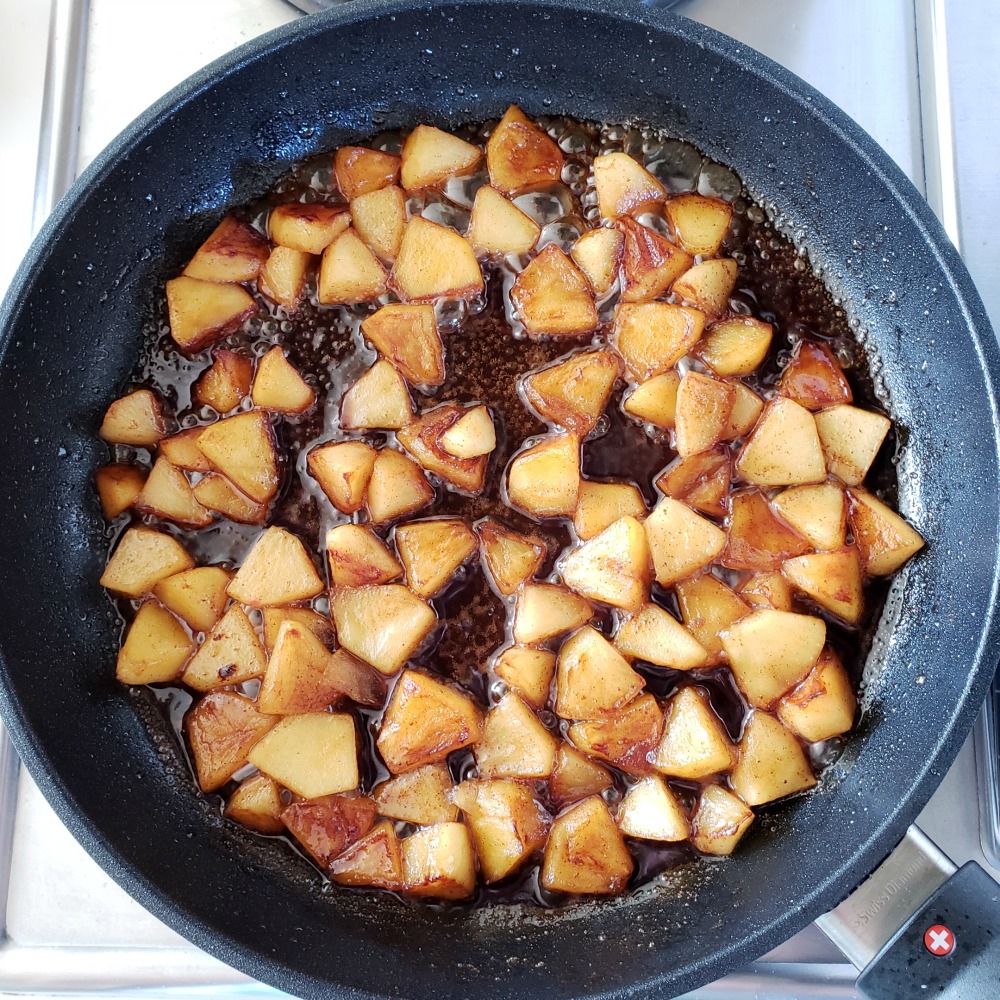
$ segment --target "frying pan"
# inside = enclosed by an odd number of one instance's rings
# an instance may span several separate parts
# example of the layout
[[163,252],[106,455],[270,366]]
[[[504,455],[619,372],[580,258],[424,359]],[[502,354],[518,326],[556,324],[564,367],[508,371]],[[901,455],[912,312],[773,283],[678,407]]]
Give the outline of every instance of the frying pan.
[[[996,662],[1000,444],[994,374],[1000,359],[985,313],[959,258],[918,193],[867,136],[816,92],[757,53],[685,19],[617,0],[471,0],[412,4],[375,0],[302,20],[252,42],[199,73],[144,114],[88,169],[34,243],[0,313],[0,458],[2,462],[0,558],[0,708],[18,751],[63,820],[101,865],[141,903],[196,944],[258,979],[305,997],[653,997],[687,991],[763,953],[839,901],[884,859],[932,792],[968,733]],[[257,839],[228,824],[197,794],[169,729],[149,692],[132,693],[115,683],[112,666],[119,636],[114,612],[97,584],[107,544],[90,479],[107,454],[95,434],[101,415],[133,368],[153,291],[181,265],[228,206],[260,193],[299,158],[389,128],[427,121],[444,127],[497,116],[512,101],[534,114],[556,111],[613,122],[639,118],[664,128],[733,168],[781,226],[797,233],[834,294],[847,303],[901,435],[898,504],[930,544],[894,584],[866,669],[867,708],[858,734],[817,793],[765,811],[733,860],[678,868],[658,887],[625,900],[582,903],[563,910],[437,911],[388,897],[327,891],[311,867],[278,844]]]

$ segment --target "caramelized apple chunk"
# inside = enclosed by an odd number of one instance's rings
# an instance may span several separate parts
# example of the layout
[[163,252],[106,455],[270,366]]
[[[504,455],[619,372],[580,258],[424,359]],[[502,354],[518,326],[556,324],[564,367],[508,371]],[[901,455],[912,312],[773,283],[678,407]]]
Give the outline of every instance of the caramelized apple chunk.
[[586,231],[573,245],[570,251],[572,259],[587,278],[596,295],[602,296],[608,293],[618,280],[624,242],[624,237],[619,230],[607,228],[599,228]]
[[255,279],[269,252],[267,241],[250,225],[231,216],[226,216],[195,253],[183,273],[191,278],[219,282],[249,282]]
[[621,281],[623,303],[644,303],[664,295],[691,266],[694,259],[689,254],[653,230],[631,218],[626,217],[618,220],[616,224],[623,237]]
[[649,545],[642,524],[634,517],[624,515],[602,532],[573,551],[562,560],[560,571],[566,586],[592,601],[597,601],[630,611],[636,610],[648,597],[652,574]]
[[597,328],[599,320],[593,293],[586,278],[569,257],[556,244],[549,244],[518,274],[510,293],[512,303],[518,318],[530,336],[574,337],[589,333]]
[[334,154],[333,162],[334,174],[339,188],[343,196],[349,201],[398,181],[400,168],[400,156],[382,151],[356,146],[340,147]]
[[611,351],[601,350],[575,354],[564,360],[533,373],[522,380],[521,387],[525,397],[540,417],[582,437],[586,437],[594,428],[606,408],[621,369],[619,358]]
[[596,157],[593,163],[594,182],[598,198],[598,205],[601,216],[606,219],[611,219],[648,209],[665,200],[667,190],[643,166],[632,157],[622,152],[612,152]]
[[480,777],[487,778],[544,779],[550,775],[555,764],[556,738],[517,694],[509,692],[485,715],[481,738],[474,751]]
[[141,389],[132,392],[114,401],[105,413],[99,434],[107,443],[146,447],[153,447],[167,434],[160,402],[149,389]]
[[171,336],[182,350],[193,354],[241,327],[243,323],[257,312],[257,306],[250,294],[239,284],[206,281],[184,275],[165,282]]
[[364,506],[366,493],[376,464],[376,451],[371,445],[358,441],[345,441],[323,445],[310,451],[307,457],[307,465],[310,473],[319,483],[323,491],[337,509],[346,514],[353,514]]
[[694,194],[684,194],[671,199],[666,203],[664,211],[675,237],[680,245],[691,254],[713,256],[717,254],[729,228],[733,212],[732,207],[721,199]]
[[211,406],[221,414],[228,413],[237,407],[243,399],[250,395],[253,372],[253,360],[232,350],[217,349],[213,354],[213,361],[210,367],[205,370],[193,386],[192,393],[194,401],[202,405]]
[[543,886],[550,890],[583,894],[612,894],[622,891],[632,873],[634,863],[607,806],[600,797],[590,796],[560,815],[553,822],[546,845],[541,877]]
[[406,224],[400,246],[390,277],[390,285],[404,302],[425,302],[439,298],[472,298],[482,293],[484,286],[483,276],[471,244],[455,230],[414,215]]
[[233,691],[221,691],[207,695],[199,700],[185,718],[185,727],[199,785],[204,792],[214,791],[224,785],[248,760],[248,755],[254,746],[275,725],[276,719],[258,713],[252,700]]
[[265,504],[273,499],[280,485],[278,458],[268,416],[259,410],[229,416],[206,427],[199,436],[198,446],[216,469],[232,482],[239,490],[256,503]]
[[437,518],[398,525],[395,534],[396,546],[406,574],[407,585],[417,595],[424,598],[432,597],[445,587],[466,560],[477,550],[478,542],[476,536],[463,520],[458,518]]
[[487,146],[487,164],[492,186],[505,195],[512,196],[559,180],[564,160],[563,155],[556,143],[515,105],[511,105],[490,136]]
[[229,595],[244,604],[257,608],[280,606],[308,600],[322,592],[324,586],[311,557],[300,539],[283,528],[272,526],[264,531],[247,554],[228,588]]
[[444,349],[438,330],[434,309],[430,305],[390,303],[365,319],[361,326],[362,332],[378,351],[394,365],[408,382],[415,385],[439,385],[445,380]]
[[538,517],[572,516],[576,510],[580,480],[580,446],[578,438],[570,433],[545,438],[515,456],[508,467],[507,480],[507,496],[512,505]]
[[95,475],[95,485],[101,505],[102,512],[106,520],[113,520],[130,508],[142,491],[147,475],[146,470],[134,465],[122,463],[115,463],[98,469]]
[[515,642],[526,645],[540,644],[576,628],[593,618],[593,609],[589,601],[563,587],[554,584],[525,582],[518,592],[515,606],[512,633]]
[[292,202],[275,206],[268,215],[268,228],[271,239],[277,244],[292,250],[312,255],[322,254],[350,225],[350,216],[343,206],[336,206],[319,203]]
[[140,598],[151,592],[160,581],[177,573],[193,568],[194,561],[185,549],[173,536],[150,528],[133,526],[126,531],[112,555],[100,579],[100,584],[109,590],[132,599]]
[[169,683],[177,680],[195,645],[179,620],[155,601],[147,600],[140,607],[128,630],[125,640],[119,652],[116,668],[116,679],[127,684],[144,684]]
[[411,131],[403,145],[401,153],[401,183],[404,190],[411,191],[439,184],[453,176],[470,172],[483,156],[478,147],[438,128],[422,124]]
[[355,304],[373,301],[385,293],[387,278],[386,271],[373,252],[363,241],[354,229],[347,228],[323,251],[318,280],[318,301],[325,305]]
[[485,256],[493,255],[524,254],[534,249],[541,231],[537,223],[489,185],[485,185],[477,191],[473,206],[468,237],[477,254]]
[[641,382],[669,371],[698,342],[704,328],[705,315],[697,310],[661,302],[634,304],[624,302],[617,307],[615,315],[613,344],[623,358],[630,373]]
[[268,351],[259,361],[252,389],[252,398],[255,408],[287,414],[300,414],[312,407],[316,400],[316,393],[297,370],[289,362],[283,350],[276,346]]
[[491,519],[486,519],[475,526],[480,540],[485,567],[495,587],[506,597],[514,594],[523,582],[532,577],[544,561],[546,550],[544,544],[533,538],[515,532]]
[[343,428],[351,430],[386,429],[398,430],[411,420],[413,408],[407,385],[396,366],[381,358],[344,394],[341,404],[340,423]]

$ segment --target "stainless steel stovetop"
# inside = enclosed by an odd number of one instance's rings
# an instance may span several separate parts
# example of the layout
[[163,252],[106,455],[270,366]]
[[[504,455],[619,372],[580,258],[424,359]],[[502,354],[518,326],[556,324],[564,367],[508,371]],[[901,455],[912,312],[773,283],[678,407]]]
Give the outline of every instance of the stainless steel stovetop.
[[[1000,259],[1000,178],[991,162],[1000,110],[987,76],[1000,50],[1000,23],[972,0],[945,5],[945,0],[683,0],[675,9],[759,49],[797,73],[840,105],[872,134],[925,194],[962,251],[1000,330]],[[283,0],[178,0],[156,7],[124,0],[5,0],[0,6],[0,179],[6,191],[30,191],[34,184],[46,65],[57,99],[49,111],[70,122],[78,110],[79,134],[64,134],[52,149],[42,202],[64,176],[81,170],[122,127],[173,85],[226,50],[300,15]],[[44,997],[137,998],[278,998],[282,995],[235,972],[190,945],[130,900],[75,843],[41,797],[0,735],[0,992]],[[853,968],[813,925],[752,965],[689,995],[686,1000],[848,1000],[855,997]],[[987,759],[985,729],[969,740],[918,823],[959,864],[975,858],[1000,882],[1000,869],[989,867],[980,843],[980,817],[993,814],[980,794],[976,763]],[[6,285],[32,231],[30,199],[20,198],[7,207],[6,239],[0,246],[0,292]],[[63,79],[80,83],[60,91]]]

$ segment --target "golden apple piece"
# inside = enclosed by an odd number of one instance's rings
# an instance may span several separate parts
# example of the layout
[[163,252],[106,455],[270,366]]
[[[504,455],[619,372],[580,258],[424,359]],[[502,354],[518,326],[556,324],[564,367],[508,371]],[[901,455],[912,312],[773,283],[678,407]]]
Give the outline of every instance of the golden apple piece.
[[735,761],[735,750],[721,721],[712,708],[702,688],[683,687],[669,700],[662,739],[649,758],[653,767],[667,776],[687,780],[699,780],[730,769]]
[[683,194],[668,200],[665,206],[664,213],[678,243],[692,255],[716,256],[729,228],[733,212],[731,205],[723,200],[695,194]]
[[95,484],[105,520],[113,520],[130,508],[141,492],[146,480],[147,474],[146,470],[134,465],[116,463],[98,469],[95,475]]
[[723,652],[720,632],[751,612],[750,605],[710,572],[677,583],[676,591],[684,625],[707,651],[709,659],[706,665],[718,663]]
[[197,251],[182,273],[196,279],[218,282],[248,282],[254,280],[269,253],[268,242],[252,226],[231,216],[226,216]]
[[864,609],[863,590],[863,576],[861,562],[857,549],[847,546],[839,551],[811,553],[786,560],[782,567],[782,573],[795,587],[822,607],[851,624],[857,624],[860,620]]
[[288,414],[300,414],[312,407],[316,399],[316,393],[288,360],[282,348],[276,345],[263,355],[259,361],[252,391],[253,405],[259,409]]
[[611,152],[596,157],[593,162],[594,181],[600,214],[605,219],[611,219],[649,209],[666,200],[666,191],[663,185],[636,160],[624,152]]
[[678,457],[655,479],[655,485],[664,494],[712,517],[721,518],[726,516],[731,483],[731,458],[726,446],[717,446],[709,450],[685,457]]
[[385,675],[393,675],[416,651],[435,625],[437,619],[433,608],[399,583],[338,590],[331,596],[331,613],[341,645]]
[[590,796],[554,819],[546,845],[541,874],[542,885],[549,890],[578,894],[617,894],[625,889],[634,867],[633,860],[605,802],[599,796]]
[[846,496],[842,487],[832,482],[794,487],[783,490],[771,500],[771,505],[780,518],[805,538],[815,550],[831,550],[843,547],[845,540],[847,509]]
[[857,700],[846,672],[834,650],[827,646],[812,670],[801,683],[782,698],[777,705],[777,717],[789,729],[808,742],[817,742],[844,734],[852,728],[857,708]]
[[453,792],[456,804],[461,808],[471,832],[483,878],[488,884],[502,880],[521,866],[523,862],[543,845],[550,825],[550,816],[537,801],[528,787],[515,781],[499,780],[465,780]]
[[555,711],[561,718],[585,720],[594,719],[615,711],[627,703],[643,689],[645,682],[607,639],[589,625],[580,629],[562,644],[557,657]]
[[727,258],[719,258],[705,261],[690,268],[673,283],[671,290],[674,294],[710,316],[719,316],[728,309],[729,299],[734,289],[738,273],[738,266],[735,260]]
[[759,710],[754,710],[746,723],[740,743],[738,760],[730,775],[731,787],[748,806],[761,805],[815,787],[816,779],[807,756],[799,740],[774,717]]
[[858,485],[863,482],[891,426],[891,421],[882,414],[847,405],[838,405],[815,414],[816,424],[829,472],[848,485]]
[[601,296],[608,293],[617,280],[623,252],[624,238],[620,230],[603,227],[586,231],[572,246],[570,254],[574,262],[587,278],[596,295]]
[[330,501],[341,513],[354,514],[363,506],[376,461],[376,450],[369,444],[358,441],[347,441],[321,445],[307,454],[307,466],[310,474],[315,478]]
[[507,497],[511,505],[537,517],[572,517],[577,505],[580,480],[580,443],[577,436],[570,434],[547,436],[516,455],[509,463],[507,477]]
[[792,611],[794,607],[794,591],[787,579],[777,570],[755,573],[740,586],[739,594],[753,608],[771,608],[781,611]]
[[199,447],[197,443],[201,433],[202,427],[192,427],[162,439],[159,444],[159,454],[171,465],[179,469],[204,473],[209,473],[212,469],[211,464]]
[[204,428],[199,437],[199,447],[217,470],[233,483],[239,490],[256,503],[265,504],[274,498],[280,484],[279,467],[268,415],[259,411],[251,411],[225,418]]
[[623,236],[621,282],[623,303],[644,303],[664,295],[679,278],[692,266],[693,258],[689,254],[652,229],[627,216],[617,221],[616,226]]
[[471,299],[482,293],[484,288],[483,275],[471,244],[452,228],[435,223],[420,216],[412,216],[407,222],[390,278],[391,287],[403,302],[427,302],[441,298]]
[[114,401],[105,413],[99,433],[107,443],[149,448],[155,445],[167,434],[159,399],[148,389],[141,389],[132,392]]
[[383,717],[376,745],[388,769],[397,775],[425,765],[444,761],[450,752],[478,743],[483,726],[481,711],[469,696],[425,674],[406,669],[398,679]]
[[662,302],[638,304],[623,302],[616,308],[613,343],[633,377],[642,382],[668,372],[698,342],[704,328],[705,316],[698,310]]
[[220,413],[227,413],[237,407],[250,393],[253,374],[253,359],[230,350],[217,349],[213,354],[213,362],[209,368],[205,370],[192,387],[192,399],[196,404],[211,406]]
[[268,505],[256,503],[241,493],[224,477],[216,473],[209,473],[201,478],[193,488],[195,498],[207,509],[214,511],[235,522],[245,524],[263,524],[266,519],[268,511]]
[[726,545],[726,535],[721,529],[680,502],[665,496],[650,514],[644,523],[656,580],[662,586],[669,586],[688,577],[714,560]]
[[260,270],[258,277],[258,288],[260,292],[290,313],[296,312],[304,293],[307,275],[312,259],[309,254],[283,246],[276,246],[271,252]]
[[124,534],[114,551],[100,579],[100,584],[109,590],[135,600],[149,594],[161,580],[193,567],[194,561],[181,544],[171,535],[147,527],[130,527]]
[[521,385],[524,396],[541,418],[583,437],[593,430],[604,411],[621,371],[621,365],[617,356],[609,350],[600,350],[578,353],[525,377]]
[[482,157],[482,152],[480,148],[436,127],[420,124],[411,131],[404,142],[401,153],[401,185],[408,191],[414,191],[442,183],[450,177],[471,172]]
[[505,195],[509,196],[559,182],[565,158],[556,142],[515,105],[511,105],[492,133],[487,144],[487,164],[492,186]]
[[865,571],[873,576],[887,576],[896,571],[926,544],[923,539],[902,517],[873,495],[855,486],[847,491],[849,506],[849,519],[856,547],[861,555]]
[[326,868],[347,848],[369,831],[375,816],[375,805],[369,797],[331,794],[308,801],[294,802],[282,810],[281,819],[288,830],[322,868]]
[[525,582],[519,591],[516,599],[512,629],[512,635],[516,643],[527,645],[540,644],[583,625],[593,617],[593,608],[587,600],[564,587],[552,584]]
[[318,284],[318,298],[320,303],[326,305],[354,304],[374,301],[387,291],[387,275],[385,269],[354,229],[347,228],[323,252],[320,265]]
[[736,460],[736,471],[752,484],[767,487],[816,483],[825,481],[827,477],[826,465],[814,417],[811,412],[790,399],[775,397],[767,406]]
[[171,336],[183,352],[196,353],[217,340],[239,329],[243,323],[257,312],[257,304],[249,293],[239,284],[206,281],[182,275],[166,282],[166,295]]
[[115,677],[124,684],[144,684],[169,683],[177,680],[194,649],[194,644],[185,628],[177,618],[154,601],[148,599],[140,607],[128,630],[125,640],[118,655]]
[[467,237],[477,254],[481,256],[498,256],[512,254],[526,254],[534,249],[541,231],[539,225],[491,186],[483,185],[476,193]]
[[258,713],[253,701],[243,695],[230,691],[219,691],[207,695],[198,700],[185,719],[185,728],[199,785],[203,792],[212,792],[226,784],[235,773],[247,764],[249,751],[275,725],[276,719]]
[[440,442],[441,446],[448,454],[461,459],[472,459],[489,455],[495,448],[497,443],[494,422],[489,410],[486,406],[480,405],[465,410],[462,416],[441,435]]
[[458,488],[472,494],[480,492],[484,486],[488,455],[484,454],[469,458],[462,458],[448,452],[443,443],[443,436],[457,424],[468,412],[453,403],[446,403],[419,415],[397,432],[397,440],[425,470]]
[[182,677],[183,683],[197,691],[206,691],[225,686],[234,686],[263,675],[266,669],[266,657],[254,626],[240,606],[234,604],[205,635],[203,642],[187,664]]
[[592,601],[597,601],[630,611],[637,610],[648,598],[652,575],[649,547],[643,525],[636,518],[627,515],[620,518],[599,534],[572,551],[561,560],[560,572],[565,584],[573,590]]
[[134,500],[134,507],[140,512],[190,528],[201,528],[213,523],[211,513],[197,500],[184,473],[175,467],[163,456],[156,460],[140,494]]
[[637,776],[647,774],[652,770],[648,755],[655,751],[661,740],[664,722],[662,711],[652,695],[643,693],[624,707],[603,718],[573,723],[567,731],[568,738],[583,752],[609,762],[621,770]]
[[420,825],[430,825],[457,821],[459,808],[450,800],[453,784],[447,764],[436,763],[425,765],[388,779],[375,786],[373,793],[380,814],[395,820]]
[[399,251],[406,222],[406,198],[401,188],[392,185],[360,196],[353,200],[350,207],[353,226],[362,240],[376,255],[385,260],[394,260]]
[[510,292],[511,302],[518,318],[530,336],[579,336],[594,331],[600,323],[593,293],[587,279],[568,256],[555,244],[548,244],[518,275]]
[[499,592],[505,597],[514,594],[523,582],[533,576],[545,559],[546,547],[543,543],[534,538],[514,532],[492,519],[488,518],[476,525],[476,532],[479,537],[484,563],[490,578]]
[[313,561],[302,542],[295,535],[280,527],[272,526],[261,534],[248,552],[229,587],[229,594],[233,599],[256,608],[281,606],[311,599],[323,591],[324,586]]
[[284,717],[265,737],[252,748],[248,757],[249,762],[295,794],[307,799],[313,799],[355,789],[359,781],[357,742],[354,719],[350,715],[341,713],[310,713]]
[[434,309],[431,305],[391,303],[382,307],[362,322],[362,332],[375,348],[394,365],[408,382],[415,385],[441,385],[445,378],[444,349],[437,325]]
[[606,790],[612,787],[613,781],[610,772],[565,742],[560,742],[554,769],[549,781],[549,793],[554,803],[560,808],[592,795],[600,795]]
[[224,813],[227,818],[259,833],[270,835],[276,835],[284,832],[285,828],[281,820],[280,815],[284,807],[279,786],[271,779],[259,773],[244,780],[232,794],[227,802]]
[[749,376],[762,364],[768,353],[772,341],[773,329],[771,325],[751,317],[740,315],[713,324],[703,336],[697,348],[697,355],[719,376]]
[[179,617],[195,632],[209,632],[222,615],[227,603],[227,587],[232,578],[232,572],[217,566],[202,566],[186,570],[160,581],[154,588],[153,593],[163,606]]
[[720,558],[721,564],[732,569],[758,571],[779,570],[785,559],[801,555],[811,549],[809,541],[785,524],[776,516],[763,492],[755,488],[735,492],[730,497],[730,514],[726,547]]
[[650,378],[634,388],[623,400],[622,407],[627,414],[641,421],[663,429],[673,428],[675,423],[677,393],[680,383],[681,377],[675,370],[670,370]]
[[554,675],[556,658],[554,653],[548,650],[517,646],[511,646],[503,650],[493,664],[493,672],[521,696],[530,705],[536,709],[543,709],[547,702],[552,679]]
[[339,189],[348,202],[366,193],[378,190],[388,185],[398,183],[400,167],[400,157],[383,151],[354,146],[340,147],[334,154],[333,163],[334,173]]
[[403,886],[401,842],[397,836],[394,825],[389,820],[383,820],[328,864],[327,868],[332,879],[342,885],[378,888],[394,891],[401,891]]
[[358,524],[343,524],[330,529],[325,537],[330,580],[332,587],[356,587],[389,583],[399,578],[403,572],[403,568],[396,556],[369,527]]
[[434,491],[420,467],[408,456],[391,448],[382,448],[376,456],[367,492],[367,507],[370,518],[374,524],[384,524],[413,513],[434,501]]
[[722,643],[738,686],[750,704],[758,708],[766,708],[804,678],[816,662],[826,641],[826,623],[819,617],[769,609],[759,609],[731,625],[721,633]]
[[404,891],[413,896],[453,900],[466,899],[474,893],[476,882],[475,856],[468,829],[463,823],[443,823],[418,830],[401,842]]
[[270,212],[268,218],[268,231],[273,242],[289,249],[312,255],[322,254],[350,225],[351,217],[345,206],[295,202],[275,206]]
[[684,458],[710,450],[721,440],[727,427],[735,399],[735,391],[728,382],[689,370],[682,378],[677,392],[675,418],[675,439],[677,452]]
[[328,618],[309,608],[299,607],[284,607],[282,608],[265,608],[262,612],[262,629],[265,649],[270,653],[274,648],[281,625],[287,620],[311,631],[328,649],[333,649],[335,642],[335,634],[332,623]]
[[691,843],[700,853],[715,856],[728,856],[734,851],[739,841],[754,820],[754,813],[739,797],[721,785],[711,784],[702,791],[697,808],[691,822]]
[[397,526],[395,534],[396,547],[406,573],[406,581],[409,588],[420,597],[429,598],[438,593],[454,576],[462,565],[478,548],[478,538],[462,519],[449,517],[412,522]]
[[555,735],[545,727],[535,714],[516,693],[508,692],[485,716],[481,738],[475,749],[475,756],[480,777],[488,778],[544,779],[550,775],[554,767],[557,743]]
[[579,487],[578,502],[574,518],[574,528],[579,538],[584,541],[592,539],[623,517],[643,519],[648,511],[639,488],[630,483],[581,480]]
[[412,419],[413,408],[406,382],[395,366],[385,359],[379,359],[344,395],[341,402],[340,423],[342,428],[351,430],[386,429],[398,430]]
[[690,833],[688,817],[680,802],[661,777],[656,774],[643,779],[629,789],[618,809],[617,821],[620,830],[626,837],[663,842],[674,842],[686,840]]
[[730,419],[723,437],[724,441],[731,441],[745,437],[752,431],[764,408],[764,401],[754,391],[738,380],[734,380],[732,384],[735,392],[735,397]]
[[621,623],[614,638],[614,645],[624,656],[639,659],[653,664],[678,670],[689,670],[705,665],[708,659],[708,653],[695,637],[668,612],[656,604],[647,604],[636,613]]
[[783,371],[777,390],[779,395],[791,399],[810,410],[818,410],[834,405],[851,403],[853,397],[851,389],[840,364],[830,347],[822,343],[811,341],[800,341],[789,362]]

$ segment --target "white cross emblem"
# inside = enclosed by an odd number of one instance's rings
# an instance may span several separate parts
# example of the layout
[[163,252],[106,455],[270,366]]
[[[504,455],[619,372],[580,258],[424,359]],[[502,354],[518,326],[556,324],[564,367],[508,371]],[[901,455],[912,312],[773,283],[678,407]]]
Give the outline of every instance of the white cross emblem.
[[930,950],[936,953],[941,954],[945,953],[951,949],[951,938],[948,929],[936,930],[932,929],[928,932],[930,940],[928,945]]

